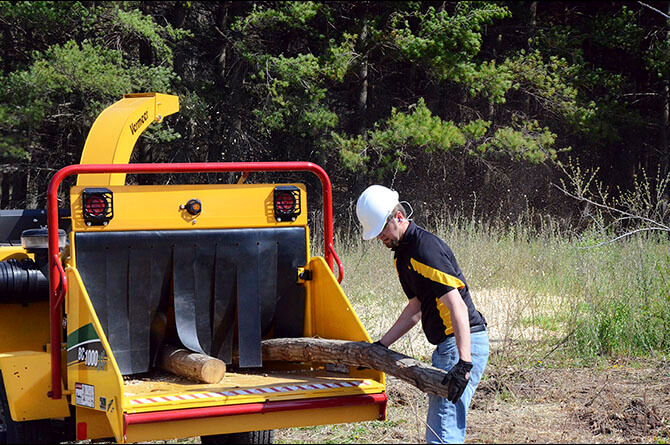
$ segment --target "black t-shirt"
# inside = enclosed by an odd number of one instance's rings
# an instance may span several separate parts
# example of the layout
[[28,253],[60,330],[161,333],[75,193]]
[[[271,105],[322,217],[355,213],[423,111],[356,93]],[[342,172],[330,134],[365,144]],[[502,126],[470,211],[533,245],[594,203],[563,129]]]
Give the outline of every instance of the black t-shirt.
[[453,289],[458,289],[460,294],[468,309],[470,326],[482,325],[486,323],[484,316],[477,311],[471,298],[465,278],[452,251],[444,241],[411,221],[409,226],[395,250],[394,262],[403,290],[409,299],[417,297],[421,304],[421,316],[423,330],[429,342],[436,345],[445,340],[453,331],[449,309],[438,299],[442,296]]

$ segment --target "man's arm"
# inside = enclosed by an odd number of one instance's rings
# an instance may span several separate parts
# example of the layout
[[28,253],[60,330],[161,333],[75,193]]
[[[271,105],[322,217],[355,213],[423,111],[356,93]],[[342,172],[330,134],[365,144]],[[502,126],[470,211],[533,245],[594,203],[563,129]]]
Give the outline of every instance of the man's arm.
[[397,320],[380,341],[384,346],[388,347],[390,346],[416,325],[421,318],[421,304],[417,297],[414,297],[409,300],[407,305],[399,316]]
[[452,290],[441,296],[440,301],[449,309],[457,347],[461,361],[472,362],[470,342],[470,330],[468,310],[466,305],[457,288]]

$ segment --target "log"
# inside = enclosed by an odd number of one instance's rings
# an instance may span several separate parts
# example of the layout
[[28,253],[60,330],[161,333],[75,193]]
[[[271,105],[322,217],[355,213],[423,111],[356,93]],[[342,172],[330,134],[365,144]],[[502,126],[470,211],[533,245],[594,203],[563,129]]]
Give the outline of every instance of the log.
[[206,383],[216,383],[222,380],[225,374],[226,366],[224,362],[216,358],[204,354],[193,352],[189,350],[168,345],[164,345],[160,350],[158,360],[158,366],[162,369],[180,376]]
[[311,362],[334,363],[352,366],[363,366],[381,371],[411,384],[426,393],[447,397],[447,387],[441,383],[446,374],[445,371],[423,363],[412,358],[379,345],[373,343],[314,338],[277,338],[262,341],[262,350],[263,360],[276,361]]

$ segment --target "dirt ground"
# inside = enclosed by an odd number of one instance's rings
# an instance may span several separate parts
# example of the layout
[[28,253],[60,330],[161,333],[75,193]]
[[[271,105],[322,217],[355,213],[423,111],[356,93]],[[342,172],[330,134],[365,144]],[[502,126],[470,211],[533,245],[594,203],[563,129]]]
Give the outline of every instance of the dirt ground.
[[[657,359],[618,360],[585,367],[571,367],[572,357],[560,356],[562,342],[555,332],[546,331],[520,322],[523,317],[538,316],[560,307],[560,297],[529,295],[514,289],[478,290],[479,306],[490,322],[491,354],[486,372],[474,396],[468,419],[466,443],[670,443],[670,362]],[[289,443],[425,443],[425,419],[428,402],[427,395],[405,382],[387,376],[387,392],[389,399],[387,421],[322,427],[277,430],[277,442]],[[429,362],[433,346],[427,343],[422,333],[416,329],[406,335],[408,347],[398,351]],[[392,323],[381,314],[371,314],[362,307],[356,312],[368,314],[366,325],[377,328],[373,320],[380,319],[384,326],[377,329],[380,333]],[[543,338],[558,346],[548,349],[538,347]],[[394,347],[404,347],[400,340]]]
[[499,387],[500,380],[494,375],[481,385],[476,394],[469,418],[468,442],[567,443],[668,443],[670,439],[670,371],[665,363],[658,363],[654,366],[639,367],[639,363],[617,363],[602,369],[556,369],[536,368],[525,371],[514,379],[508,379],[506,387]]
[[[629,361],[603,365],[599,368],[548,368],[540,366],[519,372],[513,370],[491,369],[475,394],[469,415],[466,442],[471,443],[670,443],[670,369],[667,362],[638,362]],[[387,422],[368,422],[360,424],[281,430],[277,432],[277,441],[283,443],[424,443],[427,396],[412,386],[391,377],[386,384],[389,398]]]

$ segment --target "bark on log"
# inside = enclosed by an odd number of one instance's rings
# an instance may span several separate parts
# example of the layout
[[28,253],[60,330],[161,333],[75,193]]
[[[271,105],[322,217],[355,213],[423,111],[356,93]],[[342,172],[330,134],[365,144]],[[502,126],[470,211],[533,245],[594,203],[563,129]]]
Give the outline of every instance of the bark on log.
[[313,338],[276,338],[262,341],[262,348],[263,360],[315,362],[344,364],[350,366],[363,366],[389,374],[413,385],[424,392],[440,396],[447,397],[447,387],[441,383],[446,374],[446,372],[379,345],[365,342],[358,342]]
[[160,350],[158,361],[159,367],[174,374],[206,383],[216,383],[222,380],[225,374],[226,366],[224,362],[216,358],[204,354],[196,353],[186,349],[179,349],[173,346],[165,345]]

